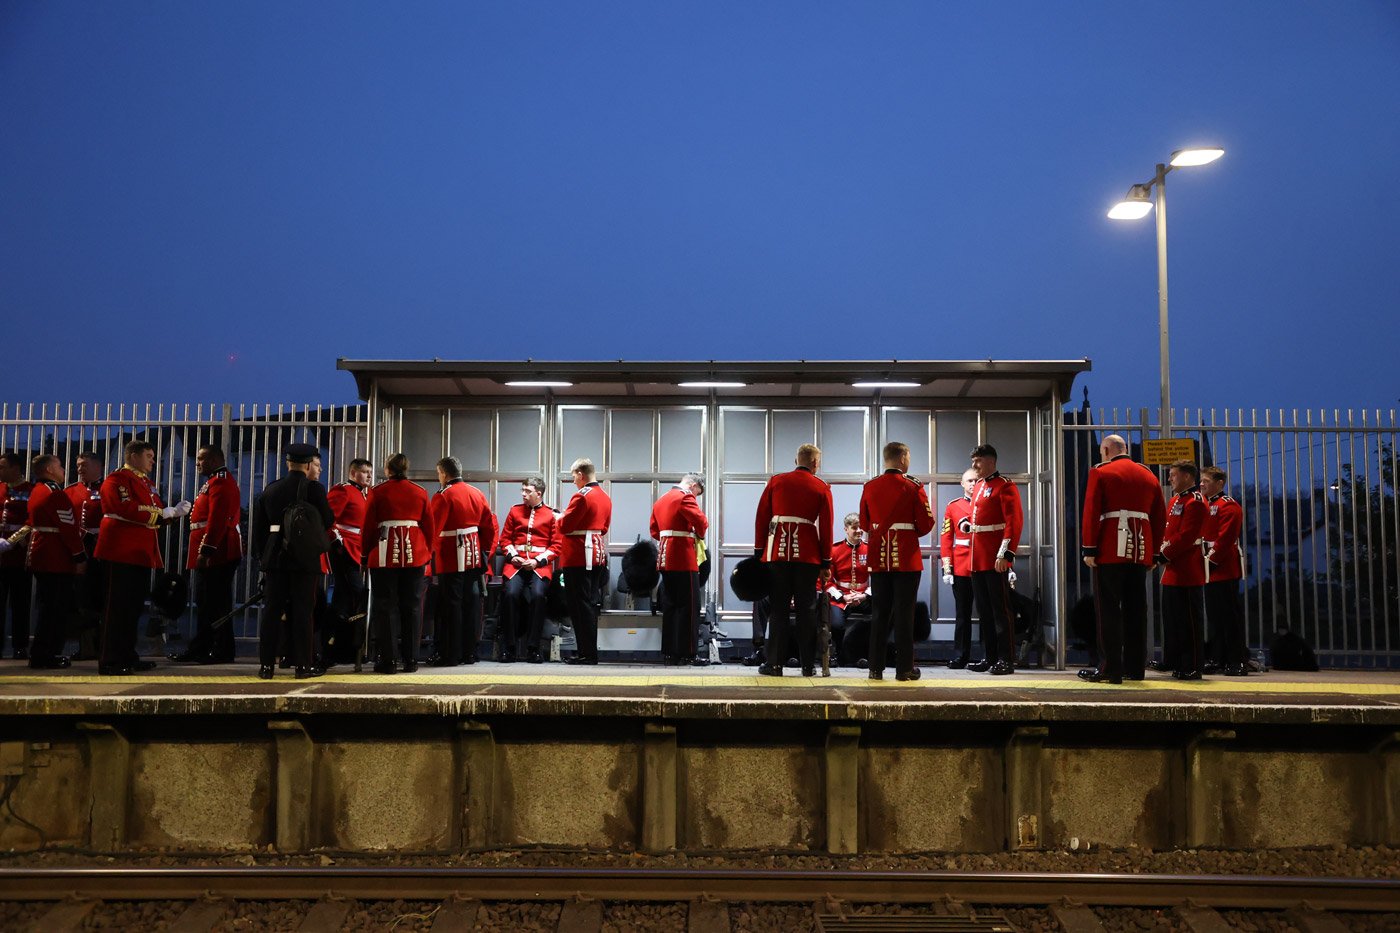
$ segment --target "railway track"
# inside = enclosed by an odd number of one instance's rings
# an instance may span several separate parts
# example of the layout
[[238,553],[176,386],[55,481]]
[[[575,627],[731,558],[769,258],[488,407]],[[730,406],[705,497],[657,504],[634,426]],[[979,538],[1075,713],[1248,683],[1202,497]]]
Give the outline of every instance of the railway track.
[[[194,931],[224,929],[237,903],[309,901],[304,918],[290,929],[341,930],[354,905],[370,902],[426,902],[436,906],[415,916],[436,931],[490,928],[475,924],[484,902],[557,903],[558,916],[548,928],[577,933],[602,929],[604,904],[672,904],[691,933],[723,933],[730,930],[730,911],[754,904],[803,904],[811,909],[810,930],[1016,930],[998,907],[1044,908],[1067,933],[1090,933],[1103,927],[1092,908],[1130,907],[1173,912],[1182,927],[1203,933],[1229,929],[1219,910],[1288,911],[1291,924],[1307,931],[1348,930],[1333,911],[1361,911],[1400,915],[1400,880],[1220,875],[1150,875],[1077,873],[715,869],[332,867],[177,867],[164,868],[106,867],[0,868],[0,901],[35,903],[32,929],[44,933],[83,929],[90,914],[113,902],[186,902],[168,929]],[[872,913],[854,905],[934,906],[936,911],[918,916]]]

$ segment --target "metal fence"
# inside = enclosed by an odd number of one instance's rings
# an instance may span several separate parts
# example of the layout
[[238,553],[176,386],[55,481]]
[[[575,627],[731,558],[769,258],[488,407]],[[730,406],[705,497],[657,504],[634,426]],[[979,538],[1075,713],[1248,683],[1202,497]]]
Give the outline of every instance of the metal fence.
[[[1195,439],[1200,465],[1217,465],[1228,473],[1227,492],[1240,501],[1246,514],[1242,542],[1246,555],[1244,594],[1249,645],[1267,648],[1280,629],[1299,634],[1317,651],[1322,663],[1335,666],[1400,667],[1400,518],[1396,494],[1398,428],[1395,411],[1234,410],[1174,412],[1173,437]],[[1064,417],[1069,543],[1078,542],[1078,508],[1089,468],[1098,460],[1097,442],[1107,433],[1120,433],[1140,452],[1142,439],[1161,435],[1143,408],[1134,422],[1131,409],[1099,409],[1095,418],[1087,408]],[[1070,606],[1091,592],[1088,570],[1078,560],[1066,560]]]
[[[37,454],[55,454],[65,461],[70,481],[74,480],[77,455],[91,450],[103,458],[108,472],[122,465],[124,444],[136,438],[152,442],[157,454],[154,478],[159,493],[167,503],[194,498],[201,482],[195,467],[195,456],[201,444],[216,444],[226,452],[228,470],[236,477],[243,502],[245,545],[248,541],[247,513],[263,486],[283,473],[283,449],[291,443],[314,443],[323,453],[324,481],[328,486],[344,477],[350,458],[367,456],[370,436],[366,405],[338,406],[231,404],[0,404],[0,450],[18,452],[28,461]],[[184,568],[187,560],[188,526],[180,523],[160,530],[161,550],[168,568]],[[250,561],[244,561],[235,584],[240,603],[251,595],[256,584]],[[251,608],[233,620],[237,637],[256,637],[257,615]]]

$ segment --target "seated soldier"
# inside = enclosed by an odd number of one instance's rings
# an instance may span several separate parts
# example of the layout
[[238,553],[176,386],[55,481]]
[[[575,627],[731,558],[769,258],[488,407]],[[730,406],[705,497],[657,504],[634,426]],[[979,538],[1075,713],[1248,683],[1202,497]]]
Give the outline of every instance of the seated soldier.
[[[846,515],[843,521],[845,537],[833,546],[832,559],[832,575],[825,588],[828,597],[833,648],[838,652],[838,659],[846,635],[856,620],[847,618],[852,615],[869,617],[870,609],[868,586],[869,576],[867,550],[859,523],[859,515],[853,512]],[[868,646],[851,646],[862,658]],[[850,659],[853,664],[859,657]]]

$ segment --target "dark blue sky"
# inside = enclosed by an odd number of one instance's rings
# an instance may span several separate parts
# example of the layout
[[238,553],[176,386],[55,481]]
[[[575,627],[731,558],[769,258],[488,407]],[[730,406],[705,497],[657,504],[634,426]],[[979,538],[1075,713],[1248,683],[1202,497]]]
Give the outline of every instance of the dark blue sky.
[[1400,7],[1391,2],[901,3],[91,3],[9,1],[0,6],[0,318],[6,321],[0,393],[6,400],[350,401],[355,389],[334,358],[1093,358],[1089,387],[1096,405],[1152,405],[1158,393],[1154,224],[1109,222],[1103,212],[1178,146],[1212,141],[1228,149],[1221,162],[1169,177],[1174,401],[1187,406],[1395,406],[1400,325]]

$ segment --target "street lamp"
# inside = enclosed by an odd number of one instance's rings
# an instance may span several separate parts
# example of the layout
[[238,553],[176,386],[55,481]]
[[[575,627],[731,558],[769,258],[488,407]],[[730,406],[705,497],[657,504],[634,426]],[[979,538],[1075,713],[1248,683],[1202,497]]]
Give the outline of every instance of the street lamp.
[[1117,220],[1134,220],[1142,218],[1152,211],[1154,204],[1150,194],[1155,186],[1156,229],[1158,264],[1159,308],[1161,436],[1165,438],[1172,435],[1170,399],[1166,213],[1165,194],[1165,175],[1174,169],[1208,164],[1222,157],[1225,149],[1217,147],[1198,147],[1178,150],[1173,152],[1168,164],[1157,164],[1155,177],[1149,182],[1132,186],[1123,200],[1108,211],[1108,217]]

